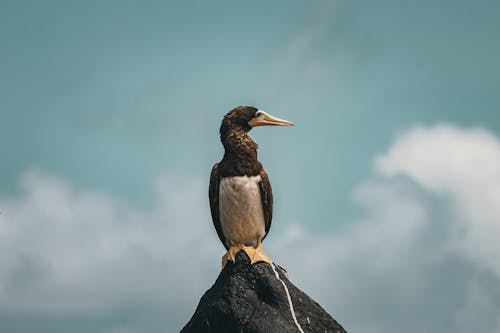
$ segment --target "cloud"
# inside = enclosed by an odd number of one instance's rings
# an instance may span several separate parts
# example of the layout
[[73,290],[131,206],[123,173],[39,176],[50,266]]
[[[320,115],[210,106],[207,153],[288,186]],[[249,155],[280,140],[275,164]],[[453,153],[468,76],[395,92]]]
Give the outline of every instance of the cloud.
[[281,75],[286,75],[292,70],[297,71],[301,71],[305,78],[310,78],[312,79],[320,74],[321,66],[318,66],[316,57],[318,48],[324,43],[324,39],[332,25],[332,21],[342,5],[342,1],[319,1],[313,8],[311,12],[306,18],[306,22],[297,29],[286,45],[284,50],[280,50],[279,57],[279,61],[273,62],[273,66]]
[[500,311],[500,248],[497,243],[500,232],[499,188],[500,184],[500,143],[496,137],[483,129],[462,129],[448,124],[431,127],[415,127],[402,134],[386,152],[376,158],[374,175],[357,186],[353,193],[353,200],[358,206],[359,217],[340,230],[319,234],[294,228],[288,243],[275,244],[273,251],[280,254],[289,253],[283,264],[289,269],[291,277],[306,289],[350,330],[358,332],[419,332],[423,329],[432,332],[467,332],[472,331],[499,332],[498,315]]
[[[367,332],[496,332],[500,331],[500,253],[496,238],[499,233],[500,215],[499,207],[500,144],[497,137],[483,129],[462,129],[448,124],[430,127],[413,127],[398,137],[385,153],[374,159],[374,173],[353,190],[352,199],[359,209],[357,217],[321,234],[306,229],[302,224],[294,223],[281,235],[269,239],[264,246],[271,257],[288,269],[291,280],[319,302],[351,332]],[[155,183],[156,200],[149,210],[141,210],[109,194],[76,189],[69,181],[33,169],[21,177],[18,194],[0,198],[0,319],[0,328],[17,327],[28,318],[49,318],[65,326],[35,325],[37,332],[71,329],[89,321],[96,323],[91,332],[143,332],[176,331],[189,319],[200,297],[217,276],[222,248],[211,226],[206,195],[206,180],[162,178]]]
[[497,244],[497,237],[500,233],[500,143],[494,135],[482,129],[462,130],[456,127],[443,125],[429,129],[418,127],[402,137],[391,148],[387,154],[378,158],[376,165],[378,170],[386,176],[405,175],[427,190],[437,194],[447,195],[453,200],[455,225],[452,235],[453,248],[493,271],[500,276],[500,248]]
[[[187,320],[199,297],[209,285],[211,279],[216,277],[219,268],[213,262],[218,262],[222,248],[212,230],[206,200],[205,182],[198,180],[163,178],[156,183],[157,200],[151,212],[140,211],[109,195],[97,192],[80,191],[63,179],[33,170],[26,173],[20,181],[20,194],[16,197],[5,197],[0,199],[0,281],[0,312],[29,313],[43,313],[51,316],[64,314],[97,316],[131,307],[160,307],[168,329],[179,328],[180,322],[178,316],[184,316],[183,320]],[[205,272],[205,277],[201,279],[199,271]]]
[[[284,108],[283,103],[289,104],[288,109],[294,110],[299,103],[310,108],[311,103],[315,101],[318,91],[326,90],[329,95],[342,88],[350,76],[340,75],[351,67],[352,60],[356,55],[343,49],[334,47],[333,54],[330,48],[337,43],[336,36],[331,32],[336,28],[336,24],[343,14],[345,7],[345,1],[331,0],[316,2],[292,31],[288,37],[274,49],[267,60],[265,75],[266,79],[261,92],[261,96],[281,94],[279,107]],[[328,48],[329,58],[325,59],[323,55]]]

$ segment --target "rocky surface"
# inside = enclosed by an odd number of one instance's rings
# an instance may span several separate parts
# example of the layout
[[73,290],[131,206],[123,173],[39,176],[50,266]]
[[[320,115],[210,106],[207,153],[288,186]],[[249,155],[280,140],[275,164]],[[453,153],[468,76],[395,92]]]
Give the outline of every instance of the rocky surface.
[[[237,255],[235,263],[229,262],[221,272],[214,285],[203,295],[195,312],[191,319],[180,333],[278,333],[282,332],[327,333],[342,333],[346,332],[321,306],[292,284],[288,279],[284,270],[278,267],[263,263],[250,264],[250,260],[242,250]],[[291,301],[293,306],[289,307]]]

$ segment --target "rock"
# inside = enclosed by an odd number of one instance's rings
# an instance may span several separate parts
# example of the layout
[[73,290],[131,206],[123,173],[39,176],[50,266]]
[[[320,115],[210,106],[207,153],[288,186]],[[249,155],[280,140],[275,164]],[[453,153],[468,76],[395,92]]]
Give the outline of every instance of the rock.
[[[288,279],[284,270],[278,266],[274,267],[266,263],[258,263],[251,265],[248,257],[245,252],[241,251],[237,254],[235,263],[229,262],[221,272],[215,283],[202,297],[194,314],[191,319],[182,330],[181,333],[277,333],[283,332],[326,333],[345,333],[346,331],[318,304],[291,283]],[[289,299],[292,303],[296,320],[292,314]]]

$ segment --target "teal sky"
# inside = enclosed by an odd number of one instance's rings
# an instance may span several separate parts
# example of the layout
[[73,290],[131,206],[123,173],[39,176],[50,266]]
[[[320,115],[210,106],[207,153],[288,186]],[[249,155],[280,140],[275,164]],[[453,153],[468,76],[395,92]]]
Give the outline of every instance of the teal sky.
[[[205,192],[211,167],[223,156],[218,136],[219,121],[227,111],[238,105],[251,105],[296,123],[294,128],[257,128],[250,133],[259,145],[259,157],[269,173],[274,190],[276,206],[273,231],[267,241],[279,243],[292,224],[313,235],[338,231],[369,215],[354,198],[361,183],[383,179],[373,163],[416,125],[430,130],[441,124],[466,131],[478,127],[496,138],[500,137],[500,5],[499,1],[251,1],[4,1],[0,1],[0,170],[1,224],[10,222],[8,202],[21,202],[29,185],[19,185],[30,170],[70,183],[74,193],[99,193],[142,214],[157,209],[157,180],[168,178],[182,194],[183,180],[198,182]],[[71,332],[152,332],[179,329],[195,309],[196,297],[192,297],[166,324],[135,299],[119,309],[110,305],[98,316],[66,311],[45,312],[0,301],[0,322],[12,332],[61,331],[87,321],[89,326]],[[402,332],[386,312],[367,318],[372,330],[352,319],[369,315],[354,305],[342,308],[331,298],[314,293],[313,283],[299,273],[299,286],[311,291],[327,308],[347,328],[354,327],[360,332]],[[450,269],[436,272],[432,286],[445,285],[442,279],[473,270],[470,263],[462,265],[450,262]],[[494,332],[497,319],[500,328],[500,291],[495,296],[484,332]],[[452,325],[446,318],[458,314],[447,313],[436,319],[429,313],[428,321],[435,324],[435,333],[466,328]],[[192,227],[210,223],[206,201],[199,207],[188,205],[184,208],[200,212],[198,220],[182,221]],[[410,170],[400,186],[412,186],[431,202],[434,188],[420,187]],[[219,259],[215,256],[208,280],[203,278],[195,291],[199,295],[209,287],[217,273]],[[285,256],[276,261],[301,269]],[[500,279],[494,274],[487,277],[498,288]],[[222,250],[213,234],[214,252]],[[18,260],[2,252],[3,260]],[[454,291],[450,289],[448,301],[453,304]],[[115,329],[115,322],[123,323],[123,330]],[[359,304],[371,302],[358,295]],[[164,239],[174,232],[166,227]],[[166,309],[174,305],[158,301]]]
[[[117,3],[61,2],[4,3],[2,13],[2,94],[1,151],[5,161],[0,179],[1,187],[12,191],[20,174],[28,168],[38,167],[71,179],[82,187],[99,188],[144,204],[150,200],[150,186],[155,178],[165,173],[188,173],[206,177],[211,165],[220,158],[221,150],[217,134],[220,118],[232,107],[242,104],[253,105],[296,122],[298,126],[292,130],[258,129],[252,133],[261,146],[260,155],[272,178],[282,189],[276,196],[287,206],[285,216],[320,225],[326,216],[349,214],[346,192],[364,174],[370,171],[369,160],[384,148],[400,129],[418,123],[449,121],[465,125],[485,125],[495,131],[500,131],[499,105],[500,45],[498,38],[498,3],[420,2],[416,5],[393,2],[328,2],[311,4],[290,1],[255,4],[240,2],[219,2],[215,4],[124,1]],[[307,175],[308,182],[299,186],[307,192],[307,208],[298,205],[304,198],[290,178],[298,179]],[[325,205],[336,209],[325,211]]]

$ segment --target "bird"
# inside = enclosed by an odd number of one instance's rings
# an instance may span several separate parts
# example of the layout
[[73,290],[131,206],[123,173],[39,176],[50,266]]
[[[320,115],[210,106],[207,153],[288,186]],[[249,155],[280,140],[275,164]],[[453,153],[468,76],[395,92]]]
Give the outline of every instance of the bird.
[[238,106],[227,113],[223,118],[220,128],[220,139],[224,149],[224,154],[222,160],[214,165],[211,172],[209,186],[209,198],[212,221],[220,240],[228,252],[222,258],[222,267],[224,268],[228,261],[235,262],[236,254],[241,250],[245,251],[253,264],[257,262],[273,263],[262,250],[262,242],[268,233],[272,223],[273,199],[272,190],[268,175],[257,157],[257,145],[248,134],[252,128],[260,126],[294,126],[292,122],[278,118],[252,106]]

